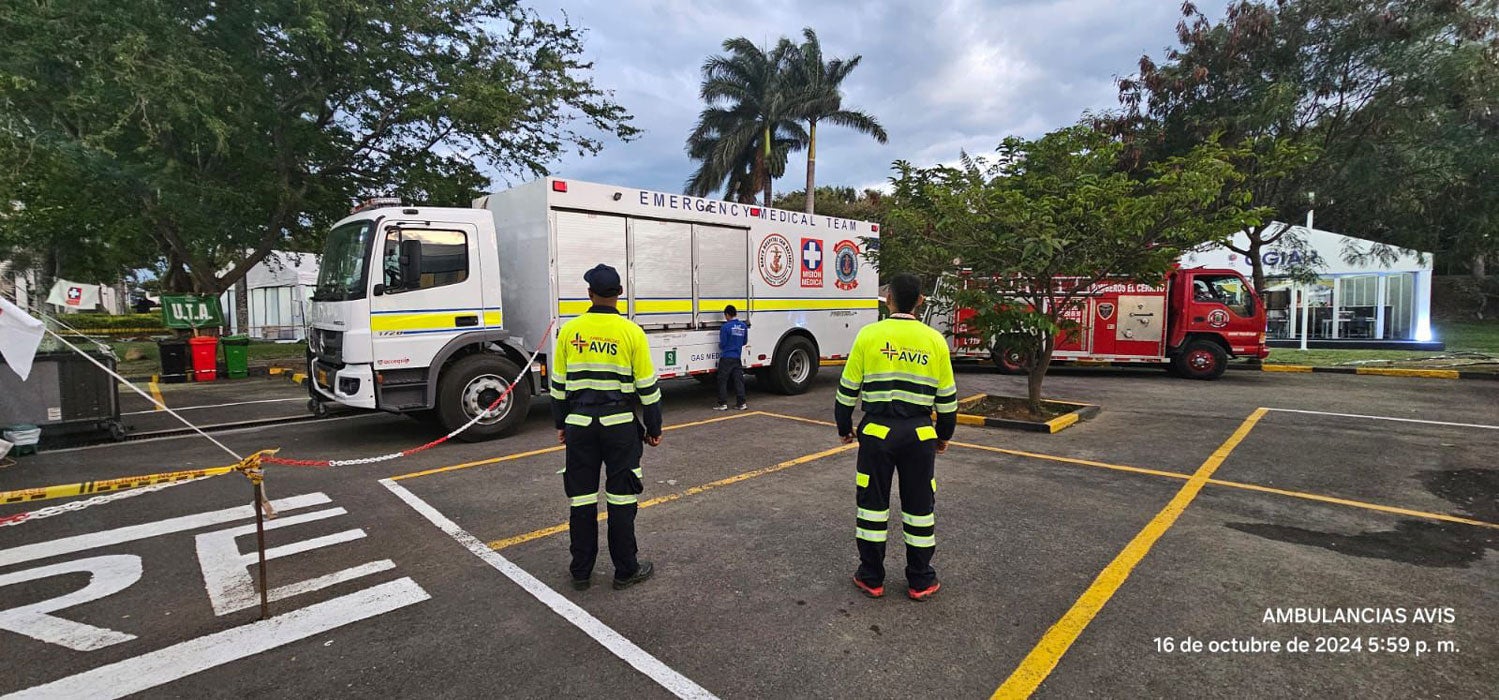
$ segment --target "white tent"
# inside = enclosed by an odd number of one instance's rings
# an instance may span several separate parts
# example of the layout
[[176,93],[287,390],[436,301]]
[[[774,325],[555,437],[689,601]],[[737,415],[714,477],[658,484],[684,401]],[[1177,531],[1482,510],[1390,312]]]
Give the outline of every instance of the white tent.
[[305,308],[316,285],[319,268],[319,256],[311,253],[273,251],[246,273],[245,282],[248,292],[248,326],[240,329],[233,290],[226,292],[221,298],[221,304],[234,333],[247,334],[253,338],[272,340],[300,340],[305,338]]
[[[1267,335],[1273,339],[1354,340],[1412,340],[1420,342],[1431,341],[1430,315],[1432,256],[1428,253],[1388,246],[1324,230],[1293,225],[1286,238],[1259,251],[1266,276]],[[1224,267],[1240,270],[1247,276],[1253,267],[1250,259],[1224,246],[1185,254],[1180,262],[1187,267]],[[1283,275],[1290,268],[1312,268],[1321,277],[1311,285],[1298,285]],[[1242,250],[1248,250],[1247,233],[1235,234],[1232,245]],[[1373,254],[1380,247],[1386,255]]]

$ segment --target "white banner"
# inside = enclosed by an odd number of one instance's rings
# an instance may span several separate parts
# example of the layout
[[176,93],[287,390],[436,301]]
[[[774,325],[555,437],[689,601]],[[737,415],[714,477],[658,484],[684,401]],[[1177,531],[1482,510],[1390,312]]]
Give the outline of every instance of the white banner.
[[4,298],[0,298],[0,354],[11,369],[15,371],[24,382],[29,376],[36,350],[44,333],[44,327],[42,322],[29,316],[21,309]]
[[59,278],[52,288],[48,298],[47,303],[58,306],[76,308],[87,311],[93,311],[100,302],[100,287],[96,285],[88,285],[73,282]]

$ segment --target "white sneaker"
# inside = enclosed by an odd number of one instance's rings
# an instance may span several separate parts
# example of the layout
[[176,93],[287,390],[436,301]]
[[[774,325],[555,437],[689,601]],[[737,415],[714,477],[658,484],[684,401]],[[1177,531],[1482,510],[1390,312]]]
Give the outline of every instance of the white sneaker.
[[735,406],[735,410],[743,411],[748,409],[747,403],[741,403]]
[[729,407],[727,404],[721,403],[713,407],[713,410],[718,411],[727,411]]

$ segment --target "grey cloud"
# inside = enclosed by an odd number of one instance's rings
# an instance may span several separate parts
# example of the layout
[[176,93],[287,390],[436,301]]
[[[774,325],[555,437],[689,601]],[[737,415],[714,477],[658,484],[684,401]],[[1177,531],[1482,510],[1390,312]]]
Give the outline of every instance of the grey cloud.
[[[629,110],[646,134],[631,143],[610,142],[597,157],[565,156],[551,167],[557,175],[676,192],[694,167],[681,148],[701,106],[697,93],[700,64],[728,37],[741,36],[769,44],[781,36],[799,38],[802,26],[816,28],[830,56],[864,55],[863,62],[845,84],[848,104],[877,116],[888,129],[891,141],[883,146],[861,135],[830,127],[819,134],[818,182],[830,185],[874,186],[886,181],[893,160],[902,159],[923,165],[955,161],[960,151],[989,152],[1007,135],[1032,137],[1076,121],[1083,113],[1115,106],[1114,76],[1131,73],[1141,53],[1156,55],[1173,41],[1179,3],[1174,0],[1040,0],[835,3],[589,0],[562,2],[547,0],[534,5],[543,16],[568,20],[587,30],[586,58],[595,62],[594,80]],[[776,182],[777,192],[801,189],[804,160],[794,155],[786,176]]]

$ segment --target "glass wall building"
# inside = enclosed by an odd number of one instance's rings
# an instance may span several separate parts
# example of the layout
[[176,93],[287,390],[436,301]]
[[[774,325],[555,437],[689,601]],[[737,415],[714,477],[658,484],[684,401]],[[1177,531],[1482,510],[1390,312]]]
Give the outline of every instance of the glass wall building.
[[[1432,260],[1428,253],[1384,246],[1385,255],[1370,254],[1378,244],[1332,232],[1296,226],[1281,241],[1265,247],[1260,253],[1266,276],[1267,337],[1273,340],[1299,339],[1304,334],[1314,340],[1387,341],[1430,341],[1430,299]],[[1215,247],[1182,256],[1183,267],[1225,267],[1240,270],[1247,278],[1252,270],[1249,258],[1226,247]],[[1296,268],[1312,269],[1320,276],[1314,284],[1304,285],[1276,273]],[[1247,249],[1247,236],[1241,232],[1234,237],[1234,248]]]

